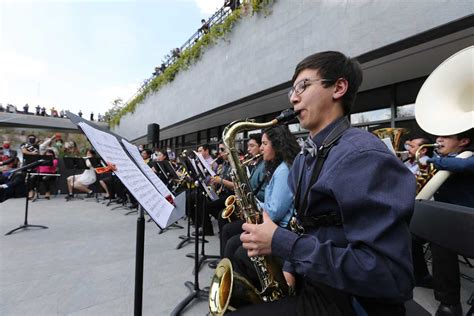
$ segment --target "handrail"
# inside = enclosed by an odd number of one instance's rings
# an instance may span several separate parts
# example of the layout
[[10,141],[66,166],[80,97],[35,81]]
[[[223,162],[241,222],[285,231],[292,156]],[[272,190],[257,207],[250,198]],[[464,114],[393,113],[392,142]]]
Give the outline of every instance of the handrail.
[[[232,10],[224,5],[212,15],[205,23],[209,26],[209,30],[213,26],[221,23],[231,14]],[[203,37],[205,33],[199,28],[180,48],[180,53],[192,47],[196,43]],[[134,99],[146,89],[149,84],[155,77],[160,75],[153,74],[152,76],[144,80],[142,84],[134,95],[128,99],[124,106],[124,107],[130,102]],[[165,60],[162,64],[167,68],[175,62],[179,57],[169,54],[165,56]]]

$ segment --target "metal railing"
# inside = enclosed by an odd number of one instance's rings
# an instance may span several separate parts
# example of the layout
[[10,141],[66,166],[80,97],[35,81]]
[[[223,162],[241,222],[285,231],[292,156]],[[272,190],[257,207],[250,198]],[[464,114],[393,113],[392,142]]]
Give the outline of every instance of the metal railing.
[[[202,26],[182,45],[179,49],[181,53],[192,47],[207,33],[211,30],[213,26],[220,24],[230,15],[232,11],[230,8],[223,6],[212,15],[205,23],[208,27],[208,32],[205,32]],[[156,68],[161,68],[160,73],[157,74],[156,72],[150,77],[144,80],[142,84],[134,95],[128,99],[124,106],[125,106],[145,90],[152,80],[156,77],[160,76],[165,70],[167,68],[178,60],[180,57],[179,55],[173,54],[173,49],[169,54],[164,57],[165,58],[160,67]]]

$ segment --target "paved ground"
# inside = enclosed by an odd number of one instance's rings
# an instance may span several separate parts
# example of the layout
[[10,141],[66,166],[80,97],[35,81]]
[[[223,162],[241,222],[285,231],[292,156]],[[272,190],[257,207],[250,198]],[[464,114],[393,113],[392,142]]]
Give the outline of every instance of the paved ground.
[[[0,315],[132,315],[134,304],[134,282],[136,227],[136,215],[123,216],[128,210],[113,210],[92,200],[65,202],[62,196],[49,201],[41,200],[29,205],[29,223],[45,225],[50,229],[27,229],[7,236],[3,234],[23,224],[25,199],[12,199],[0,204]],[[159,229],[152,223],[146,223],[143,315],[169,315],[175,306],[189,293],[183,282],[194,279],[192,272],[194,261],[184,256],[194,250],[194,244],[189,244],[182,249],[176,250],[180,235],[185,234],[185,230],[174,229],[158,235]],[[431,290],[415,288],[415,300],[433,314],[437,306]],[[207,300],[197,301],[186,309],[183,315],[205,315],[207,311]],[[199,274],[201,288],[209,285],[212,272],[206,265]],[[206,245],[206,254],[218,254],[218,237],[208,237],[210,243]],[[462,280],[464,303],[474,288],[473,283]],[[474,271],[463,266],[461,270],[473,277]]]

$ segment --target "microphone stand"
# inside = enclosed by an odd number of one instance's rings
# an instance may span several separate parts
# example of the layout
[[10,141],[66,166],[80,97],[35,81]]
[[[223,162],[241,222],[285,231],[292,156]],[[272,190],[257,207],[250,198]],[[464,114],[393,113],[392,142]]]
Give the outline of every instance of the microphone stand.
[[[21,229],[26,229],[30,227],[40,228],[44,229],[48,229],[48,227],[41,225],[36,225],[28,224],[28,211],[29,199],[28,194],[26,194],[25,213],[24,224],[6,233],[5,236],[10,235],[14,232]],[[12,173],[12,174],[19,171],[26,170],[27,175],[26,178],[26,185],[28,189],[29,185],[31,169],[40,165],[46,161],[42,159],[26,165],[20,168],[15,169]]]

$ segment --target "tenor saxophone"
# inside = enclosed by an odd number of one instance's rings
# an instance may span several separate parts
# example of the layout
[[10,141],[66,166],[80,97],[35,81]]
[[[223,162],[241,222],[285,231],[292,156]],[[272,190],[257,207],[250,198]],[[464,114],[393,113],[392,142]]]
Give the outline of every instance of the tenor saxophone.
[[[250,258],[256,270],[260,283],[260,289],[255,288],[248,280],[234,272],[230,260],[224,259],[220,261],[212,279],[209,296],[209,307],[211,315],[223,315],[227,309],[232,310],[250,304],[261,302],[270,302],[280,299],[288,294],[288,287],[281,269],[276,262],[274,257],[268,256],[256,256]],[[241,164],[235,142],[236,135],[242,131],[265,128],[288,122],[295,118],[299,114],[290,109],[284,111],[276,118],[269,122],[263,123],[257,123],[253,120],[242,120],[233,122],[226,127],[223,133],[223,140],[231,167],[231,175],[234,186],[236,201],[245,222],[255,224],[262,223],[262,213],[258,206],[245,170]]]

